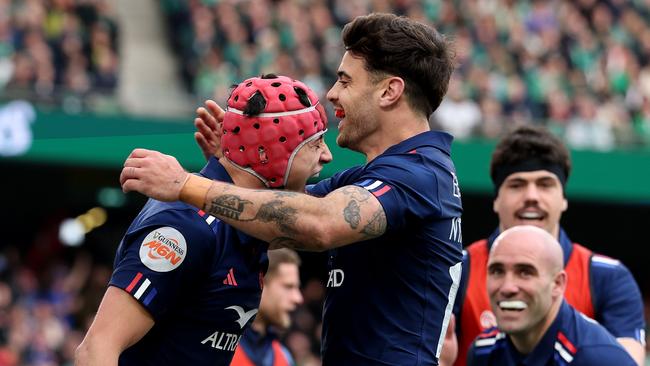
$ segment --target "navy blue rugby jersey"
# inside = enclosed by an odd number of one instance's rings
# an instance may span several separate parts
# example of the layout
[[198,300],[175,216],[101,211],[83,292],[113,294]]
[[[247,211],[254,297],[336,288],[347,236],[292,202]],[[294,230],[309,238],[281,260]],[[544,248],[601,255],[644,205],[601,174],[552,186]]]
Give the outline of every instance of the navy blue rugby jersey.
[[[632,274],[626,266],[618,260],[595,253],[593,253],[589,265],[590,288],[585,290],[590,291],[595,315],[594,319],[602,325],[616,338],[632,338],[645,345],[645,325],[642,295],[637,283]],[[458,328],[462,321],[462,307],[465,293],[464,289],[467,285],[469,264],[470,257],[466,254],[463,258],[463,270],[461,278],[459,295],[455,304],[454,311]],[[558,239],[563,251],[565,267],[567,265],[573,251],[573,242],[564,230],[560,228]],[[488,237],[488,247],[489,249],[500,232],[498,228]]]
[[437,363],[460,279],[462,250],[460,190],[450,155],[451,135],[441,132],[425,132],[391,147],[372,161],[363,166],[350,168],[307,189],[312,195],[323,196],[342,186],[355,185],[367,189],[380,201],[386,215],[387,223],[386,233],[380,237],[329,251],[327,292],[324,306],[322,336],[323,365],[431,365]]
[[609,332],[599,324],[576,310],[564,301],[557,316],[538,344],[529,355],[522,355],[515,348],[507,335],[494,328],[484,331],[474,342],[468,353],[468,366],[565,366],[635,366],[636,362],[631,357]]
[[[262,279],[268,265],[267,244],[244,234],[217,219],[181,202],[167,203],[149,200],[127,231],[117,251],[110,285],[123,289],[141,304],[154,317],[155,325],[140,341],[123,352],[119,361],[119,365],[229,365],[245,327],[251,324],[257,312],[261,294]],[[212,159],[200,173],[209,178],[232,182],[231,178],[216,159]]]

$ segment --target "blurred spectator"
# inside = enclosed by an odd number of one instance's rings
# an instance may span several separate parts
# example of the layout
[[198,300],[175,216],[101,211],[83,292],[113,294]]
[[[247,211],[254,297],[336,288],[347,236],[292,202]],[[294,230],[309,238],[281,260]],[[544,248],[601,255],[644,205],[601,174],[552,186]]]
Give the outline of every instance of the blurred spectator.
[[449,90],[445,98],[432,116],[433,123],[432,124],[435,129],[440,129],[450,132],[456,139],[465,139],[473,135],[475,130],[481,121],[481,111],[477,103],[472,100],[465,97],[462,82],[458,77],[452,77],[449,86]]
[[[79,345],[86,330],[86,325],[79,316],[83,297],[90,280],[90,270],[94,265],[89,257],[81,252],[76,253],[72,262],[62,262],[62,247],[52,248],[46,255],[47,259],[36,268],[31,268],[29,257],[18,252],[10,245],[4,246],[0,254],[0,366],[19,366],[72,365],[74,360],[74,349]],[[106,287],[106,278],[101,286]]]
[[89,93],[112,94],[118,82],[117,31],[116,23],[108,0],[28,0],[22,1],[0,0],[0,92],[11,98],[24,97],[37,101],[52,102],[60,102],[66,95],[73,95],[79,98],[87,97]]
[[581,94],[576,98],[577,114],[569,123],[567,127],[565,137],[569,144],[573,147],[579,149],[591,148],[597,150],[608,150],[612,148],[614,143],[614,136],[611,131],[611,127],[609,121],[598,118],[596,101],[592,96],[585,94]]

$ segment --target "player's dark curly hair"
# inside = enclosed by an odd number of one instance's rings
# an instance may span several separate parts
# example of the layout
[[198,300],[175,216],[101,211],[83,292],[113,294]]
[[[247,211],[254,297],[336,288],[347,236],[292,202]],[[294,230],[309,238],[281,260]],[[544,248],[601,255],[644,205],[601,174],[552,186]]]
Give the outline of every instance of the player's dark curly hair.
[[523,125],[517,127],[504,136],[497,145],[492,155],[490,167],[490,174],[493,180],[495,179],[495,173],[500,169],[506,166],[521,164],[528,161],[535,160],[545,164],[550,164],[559,166],[563,171],[564,175],[568,180],[571,170],[571,163],[569,151],[562,141],[547,129],[543,127],[527,125]]
[[343,28],[342,38],[347,51],[351,52],[354,56],[364,58],[365,66],[375,81],[381,80],[386,74],[401,77],[405,82],[405,93],[411,107],[429,117],[438,107],[447,91],[450,77],[454,68],[454,56],[450,42],[441,34],[435,28],[402,16],[392,14],[375,13],[358,17]]

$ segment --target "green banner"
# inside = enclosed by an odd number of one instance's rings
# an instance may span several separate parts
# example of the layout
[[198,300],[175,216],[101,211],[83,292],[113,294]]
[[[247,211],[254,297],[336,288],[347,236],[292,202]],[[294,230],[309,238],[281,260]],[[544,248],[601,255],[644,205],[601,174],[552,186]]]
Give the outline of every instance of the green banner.
[[[176,157],[187,169],[196,170],[203,166],[203,158],[193,139],[194,128],[191,115],[186,121],[141,119],[119,116],[69,115],[59,111],[29,111],[29,107],[13,105],[15,110],[7,112],[8,107],[0,108],[0,156],[12,160],[59,164],[114,168],[119,169],[132,149],[139,147],[158,150]],[[568,197],[599,200],[644,203],[650,204],[650,150],[618,150],[609,152],[572,151],[574,169],[567,188]],[[453,142],[452,153],[462,190],[468,192],[492,194],[492,187],[489,177],[489,161],[495,142],[476,140],[467,142]],[[365,162],[362,155],[337,147],[335,143],[336,129],[332,127],[326,136],[334,157],[334,162],[326,166],[320,177],[326,177],[344,168]]]

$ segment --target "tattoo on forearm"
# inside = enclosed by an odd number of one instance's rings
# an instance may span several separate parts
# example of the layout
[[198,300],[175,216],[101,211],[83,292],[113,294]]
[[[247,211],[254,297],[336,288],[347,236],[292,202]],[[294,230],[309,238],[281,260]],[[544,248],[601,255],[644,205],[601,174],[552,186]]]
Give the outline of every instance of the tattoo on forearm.
[[[300,193],[291,191],[277,190],[272,190],[271,194],[273,194],[275,198],[295,197],[299,195],[300,195]],[[255,189],[257,190],[253,190],[253,192],[262,193],[269,193],[269,189]]]
[[295,197],[299,195],[299,193],[294,192],[280,191],[276,191],[274,192],[273,193],[276,198],[278,198]]
[[[243,218],[241,217],[247,205],[252,205],[253,202],[243,199],[238,195],[223,194],[213,199],[206,207],[206,212],[216,216],[228,218],[239,221],[253,221],[257,220],[265,222],[275,223],[281,232],[291,236],[297,234],[294,226],[297,220],[297,210],[292,207],[286,206],[284,202],[280,200],[275,200],[262,204],[253,218]],[[286,197],[290,195],[296,195],[295,193],[287,192],[275,192],[277,197]]]
[[212,215],[225,217],[240,221],[240,216],[244,210],[246,204],[252,204],[252,202],[247,200],[242,199],[238,196],[234,195],[222,195],[213,199],[208,206],[206,211]]
[[345,195],[350,197],[350,198],[359,202],[363,202],[368,200],[371,196],[371,193],[365,189],[360,187],[354,186],[348,186],[341,188],[341,192]]
[[387,225],[386,217],[384,212],[381,208],[375,212],[375,213],[368,224],[362,229],[361,233],[365,235],[367,239],[377,237],[381,235],[385,232]]
[[358,203],[353,198],[343,210],[343,214],[345,221],[349,224],[352,229],[356,229],[360,222],[360,208]]
[[275,222],[280,230],[280,231],[290,235],[295,235],[296,231],[293,226],[295,225],[297,218],[297,210],[292,207],[284,206],[284,202],[278,200],[274,200],[262,205],[254,218],[264,222]]

